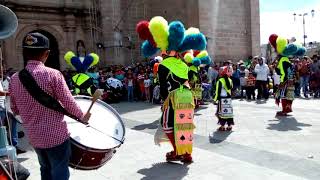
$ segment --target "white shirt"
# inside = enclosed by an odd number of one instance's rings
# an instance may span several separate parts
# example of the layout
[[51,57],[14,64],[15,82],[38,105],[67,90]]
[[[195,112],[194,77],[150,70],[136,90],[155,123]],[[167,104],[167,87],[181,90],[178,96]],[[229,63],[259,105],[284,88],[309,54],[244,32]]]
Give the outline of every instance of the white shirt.
[[255,70],[254,70],[257,75],[256,80],[262,81],[266,81],[268,80],[269,68],[266,64],[260,65],[261,64],[258,64],[255,66]]
[[149,79],[145,79],[144,82],[144,87],[150,87],[151,83],[151,80]]
[[129,87],[133,86],[133,79],[129,79],[128,82],[128,86],[131,86]]
[[280,83],[280,76],[276,73],[275,72],[272,76],[274,83],[274,85],[279,85]]

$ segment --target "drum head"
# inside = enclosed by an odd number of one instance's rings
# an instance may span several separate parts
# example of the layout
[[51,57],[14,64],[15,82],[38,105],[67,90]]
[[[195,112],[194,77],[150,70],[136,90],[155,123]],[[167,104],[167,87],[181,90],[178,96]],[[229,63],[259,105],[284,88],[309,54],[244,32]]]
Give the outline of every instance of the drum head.
[[[102,150],[114,148],[120,145],[124,139],[125,133],[125,128],[120,116],[112,107],[102,101],[98,100],[94,104],[91,110],[91,116],[89,122],[89,127],[69,117],[65,116],[65,120],[67,123],[68,129],[70,133],[70,137],[75,141],[84,146],[94,149]],[[83,112],[86,112],[91,104],[91,100],[90,97],[84,96],[76,96],[75,98],[78,104],[81,108]]]

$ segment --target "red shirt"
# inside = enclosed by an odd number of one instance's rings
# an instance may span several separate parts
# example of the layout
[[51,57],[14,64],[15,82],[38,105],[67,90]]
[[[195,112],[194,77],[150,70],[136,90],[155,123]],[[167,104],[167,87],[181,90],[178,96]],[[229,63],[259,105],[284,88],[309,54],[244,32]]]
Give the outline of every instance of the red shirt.
[[[11,108],[14,113],[21,116],[23,122],[23,126],[25,129],[31,144],[36,148],[50,148],[59,145],[69,138],[69,134],[63,114],[47,108],[37,102],[27,91],[20,82],[18,74],[16,73],[12,76],[8,91],[11,93]],[[70,113],[79,118],[83,118],[83,112],[77,104],[68,88],[63,76],[60,71],[47,67],[45,67],[43,63],[39,61],[35,61],[29,60],[26,68],[32,75],[41,89],[42,89],[59,101],[64,108]]]

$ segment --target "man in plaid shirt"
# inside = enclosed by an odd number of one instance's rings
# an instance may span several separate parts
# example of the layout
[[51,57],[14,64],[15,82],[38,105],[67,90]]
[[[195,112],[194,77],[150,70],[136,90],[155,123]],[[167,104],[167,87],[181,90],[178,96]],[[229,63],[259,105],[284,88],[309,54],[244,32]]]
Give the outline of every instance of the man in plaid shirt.
[[[23,124],[31,144],[34,148],[37,154],[40,165],[41,175],[41,179],[52,180],[66,180],[70,177],[68,166],[69,160],[71,153],[69,134],[66,123],[64,120],[64,114],[45,107],[36,101],[23,86],[19,79],[18,72],[12,76],[9,88],[9,91],[11,95],[11,108],[14,113],[21,116]],[[75,101],[70,92],[62,74],[56,70],[45,66],[44,64],[48,57],[50,51],[48,38],[39,33],[30,33],[24,38],[23,45],[23,51],[25,56],[28,60],[27,65],[25,69],[30,72],[40,88],[53,97],[58,100],[61,104],[69,113],[86,122],[87,122],[91,114],[85,115]]]

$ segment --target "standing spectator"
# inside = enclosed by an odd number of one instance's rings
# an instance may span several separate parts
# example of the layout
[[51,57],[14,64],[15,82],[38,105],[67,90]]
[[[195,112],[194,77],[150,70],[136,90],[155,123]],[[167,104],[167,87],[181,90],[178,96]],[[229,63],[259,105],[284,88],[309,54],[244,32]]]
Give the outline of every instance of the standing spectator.
[[134,88],[134,78],[132,73],[128,73],[126,78],[125,79],[125,84],[127,88],[128,101],[131,102],[134,100],[134,96],[133,92]]
[[255,87],[256,79],[251,71],[250,73],[249,71],[249,77],[248,75],[246,86],[246,90],[247,100],[251,100],[251,99],[255,100]]
[[295,79],[294,84],[295,89],[294,91],[295,97],[300,97],[301,92],[300,91],[300,78],[298,68],[300,61],[299,63],[299,58],[296,58],[294,61],[293,68],[292,68],[294,72],[293,75],[294,73],[294,81]]
[[234,64],[232,65],[233,71],[231,78],[233,83],[232,94],[234,96],[238,96],[238,92],[240,85],[240,71],[237,66],[238,65]]
[[265,58],[262,57],[258,59],[258,63],[255,67],[254,71],[256,74],[257,75],[256,80],[256,85],[258,89],[258,94],[257,99],[259,100],[263,97],[266,99],[268,99],[269,96],[268,87],[267,88],[268,82],[269,68],[265,63]]
[[245,88],[247,84],[247,80],[246,79],[248,78],[249,74],[249,70],[247,69],[246,68],[244,64],[243,64],[241,65],[240,66],[240,92],[241,90],[240,96],[241,100],[243,97]]
[[151,81],[149,77],[147,75],[144,81],[144,87],[146,99],[147,102],[150,102],[150,91]]
[[302,88],[304,95],[305,98],[308,98],[308,89],[310,74],[310,67],[311,61],[309,57],[305,56],[304,58],[303,56],[302,62],[298,64],[298,70],[300,78],[300,87],[299,91]]
[[219,68],[218,65],[212,65],[208,70],[208,76],[209,82],[207,82],[211,84],[211,87],[210,94],[213,94],[214,96],[214,89],[217,79],[219,73],[218,72]]
[[144,82],[145,78],[145,74],[143,69],[141,68],[137,77],[138,84],[140,92],[140,99],[143,100],[144,100],[145,94]]
[[312,59],[313,61],[312,65],[311,66],[310,86],[310,89],[313,91],[314,95],[315,98],[319,97],[320,93],[320,64],[319,57],[316,55],[314,55]]

